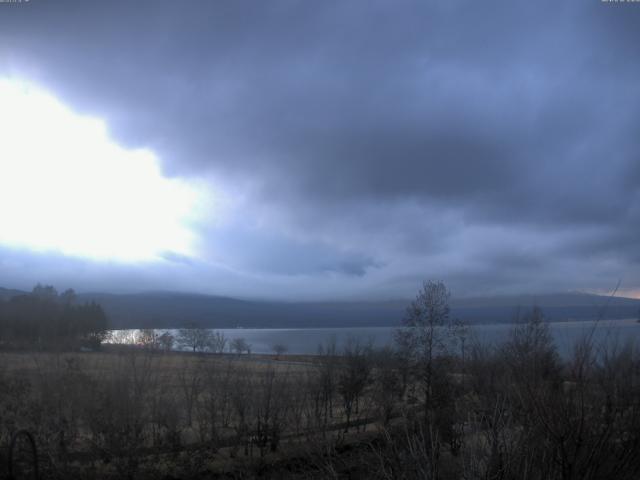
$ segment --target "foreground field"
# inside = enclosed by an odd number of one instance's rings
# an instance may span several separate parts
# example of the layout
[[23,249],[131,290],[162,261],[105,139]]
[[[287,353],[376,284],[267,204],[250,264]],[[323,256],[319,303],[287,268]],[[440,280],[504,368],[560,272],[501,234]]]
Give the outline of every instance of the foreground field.
[[[640,475],[640,355],[633,344],[605,348],[587,337],[575,344],[569,360],[559,358],[546,324],[535,316],[515,327],[507,342],[498,348],[468,341],[465,349],[435,348],[443,339],[428,335],[442,330],[407,330],[408,338],[398,336],[396,349],[379,351],[353,341],[340,351],[327,344],[317,356],[301,357],[163,352],[154,349],[110,347],[95,353],[0,352],[0,464],[12,466],[14,478],[29,478],[37,464],[41,478],[152,479],[247,478],[486,479],[637,479]],[[36,441],[36,457],[29,443],[29,435]]]
[[338,371],[342,361],[337,357],[291,357],[218,355],[152,351],[136,348],[113,348],[108,352],[84,353],[5,352],[0,354],[1,369],[2,443],[8,445],[11,433],[23,429],[32,433],[38,446],[41,472],[53,477],[71,474],[95,477],[154,477],[159,474],[190,478],[200,469],[208,472],[247,471],[250,459],[259,458],[257,469],[262,471],[268,463],[287,469],[290,460],[305,465],[303,475],[308,476],[320,468],[309,458],[318,454],[328,436],[346,445],[355,432],[362,433],[375,422],[370,398],[359,390],[352,399],[359,404],[344,406],[337,391]]

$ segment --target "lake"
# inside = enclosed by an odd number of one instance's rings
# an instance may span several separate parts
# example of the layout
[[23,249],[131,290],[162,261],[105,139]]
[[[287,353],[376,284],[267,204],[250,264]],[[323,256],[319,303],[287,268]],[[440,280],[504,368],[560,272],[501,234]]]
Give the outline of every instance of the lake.
[[[340,349],[351,337],[363,342],[370,342],[378,348],[393,344],[393,334],[397,327],[366,327],[348,328],[272,329],[215,329],[221,332],[230,340],[243,337],[250,345],[253,353],[273,353],[272,347],[276,344],[286,345],[288,354],[316,354],[320,344],[326,344],[334,339]],[[579,321],[555,322],[549,323],[552,335],[561,355],[566,356],[571,350],[576,341],[593,330],[593,337],[597,344],[607,343],[610,345],[617,344],[621,345],[628,341],[637,341],[640,337],[640,324],[634,319],[623,320]],[[505,340],[515,324],[482,324],[469,326],[469,337],[484,343],[497,344]],[[169,330],[175,335],[177,331]]]

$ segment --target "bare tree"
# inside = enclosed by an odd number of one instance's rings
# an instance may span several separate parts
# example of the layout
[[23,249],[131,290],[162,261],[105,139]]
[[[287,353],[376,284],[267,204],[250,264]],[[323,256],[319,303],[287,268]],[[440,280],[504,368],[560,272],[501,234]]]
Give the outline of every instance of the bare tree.
[[273,344],[272,349],[273,351],[276,355],[278,359],[285,353],[289,350],[288,349],[287,346],[281,343],[279,343],[274,345]]
[[209,346],[208,344],[209,349],[215,353],[221,354],[224,353],[228,340],[224,334],[224,333],[217,331],[210,335],[209,342]]
[[402,350],[407,352],[413,374],[420,388],[424,403],[423,424],[419,427],[426,440],[420,443],[428,447],[428,452],[424,453],[432,458],[428,463],[432,469],[429,476],[438,478],[439,460],[443,433],[451,430],[452,419],[450,409],[451,402],[448,376],[443,364],[443,356],[449,350],[454,338],[456,324],[451,320],[449,306],[450,292],[442,281],[428,281],[423,284],[416,297],[408,307],[403,323],[404,327],[396,333],[396,340]]
[[168,352],[172,350],[175,342],[175,338],[172,334],[168,332],[164,332],[163,334],[158,337],[158,342],[161,348],[166,352]]
[[200,352],[206,350],[211,343],[212,334],[209,330],[201,328],[185,328],[179,330],[177,340],[178,344],[183,348],[191,349],[193,353]]
[[544,320],[543,311],[538,307],[533,307],[530,313],[524,315],[523,319],[517,318],[517,323],[503,347],[506,362],[513,370],[514,378],[519,381],[528,382],[535,382],[559,376],[560,370],[559,358],[548,325]]
[[366,386],[370,379],[371,369],[370,354],[371,346],[362,346],[356,339],[350,338],[345,347],[343,355],[344,363],[340,371],[338,379],[338,390],[343,400],[343,405],[346,418],[345,432],[348,432],[353,412],[358,413],[359,409],[359,400]]
[[403,396],[400,392],[402,389],[402,377],[401,379],[399,356],[389,347],[374,352],[372,358],[373,366],[375,371],[373,382],[374,387],[372,392],[373,400],[378,411],[378,415],[382,418],[383,425],[387,426],[391,419],[396,405]]
[[178,373],[178,378],[181,390],[183,395],[186,415],[186,424],[191,428],[193,420],[193,413],[198,397],[202,390],[202,386],[203,374],[202,376],[203,365],[199,362],[193,365],[190,361],[185,361]]
[[111,342],[115,344],[128,345],[132,345],[136,343],[137,339],[137,332],[134,330],[125,329],[123,330],[116,330],[112,332],[110,339]]
[[318,414],[320,418],[320,409],[322,412],[323,424],[323,428],[327,426],[329,418],[333,418],[333,402],[337,387],[338,357],[336,339],[333,335],[326,343],[326,345],[319,345],[318,350],[318,354],[320,358],[318,374],[316,378],[320,388],[321,396],[317,404]]
[[230,346],[231,349],[239,355],[245,352],[250,353],[251,349],[251,346],[244,338],[240,337],[232,340]]
[[440,355],[446,353],[453,340],[455,323],[449,318],[450,310],[449,305],[450,293],[443,282],[428,281],[423,284],[415,299],[408,307],[403,323],[404,328],[396,332],[396,340],[402,350],[406,352],[409,357],[422,388],[425,402],[425,409],[428,410],[433,399],[434,373],[435,360]]
[[138,331],[137,339],[137,343],[147,349],[152,350],[156,350],[160,347],[159,340],[159,336],[155,329],[142,329]]
[[199,424],[200,428],[203,429],[203,437],[208,438],[213,448],[217,450],[222,430],[229,427],[234,407],[233,401],[234,389],[234,383],[237,373],[232,362],[226,362],[223,369],[217,369],[217,362],[207,366],[203,373],[203,385],[202,400],[199,405],[201,410],[201,416]]

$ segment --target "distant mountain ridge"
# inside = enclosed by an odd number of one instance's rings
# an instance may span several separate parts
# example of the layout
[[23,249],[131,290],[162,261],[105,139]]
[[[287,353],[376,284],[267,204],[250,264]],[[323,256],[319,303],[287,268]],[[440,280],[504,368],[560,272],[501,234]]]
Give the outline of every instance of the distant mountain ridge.
[[640,300],[626,297],[615,297],[578,292],[572,292],[568,293],[528,294],[495,296],[485,297],[475,297],[452,299],[452,305],[458,307],[475,307],[522,306],[527,306],[538,305],[542,307],[552,307],[583,306],[589,307],[610,305],[611,306],[636,306],[640,305]]
[[[77,295],[80,302],[95,301],[103,306],[113,328],[177,328],[185,326],[195,326],[213,328],[315,328],[397,326],[401,324],[409,300],[329,302],[296,302],[245,300],[228,297],[172,292],[148,292],[131,294],[87,293]],[[503,323],[513,321],[517,315],[536,305],[542,308],[548,321],[591,320],[601,317],[609,319],[636,318],[640,315],[640,300],[622,297],[611,297],[580,293],[564,293],[560,294],[502,296],[451,299],[451,316],[469,323]],[[0,288],[0,298],[4,299],[27,292]]]
[[18,295],[20,295],[26,293],[26,292],[18,290],[13,289],[9,289],[0,287],[0,300],[6,300]]

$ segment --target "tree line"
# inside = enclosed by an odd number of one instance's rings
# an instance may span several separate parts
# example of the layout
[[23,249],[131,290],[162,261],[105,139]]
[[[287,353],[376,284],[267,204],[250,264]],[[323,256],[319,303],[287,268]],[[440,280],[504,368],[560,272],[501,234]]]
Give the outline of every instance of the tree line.
[[[192,327],[179,329],[175,334],[168,331],[162,331],[154,329],[128,330],[120,330],[112,332],[110,339],[113,344],[130,345],[136,345],[152,352],[168,352],[177,349],[194,353],[210,353],[219,354],[226,353],[251,354],[252,345],[241,337],[230,339],[225,336],[223,332],[192,326]],[[283,354],[287,349],[282,345],[276,345],[273,350],[279,355]]]
[[70,288],[59,294],[53,286],[37,284],[30,293],[15,296],[5,301],[0,300],[0,344],[6,347],[44,348],[59,346],[67,348],[81,346],[97,349],[108,334],[108,320],[101,306],[94,302],[80,304],[74,291]]

